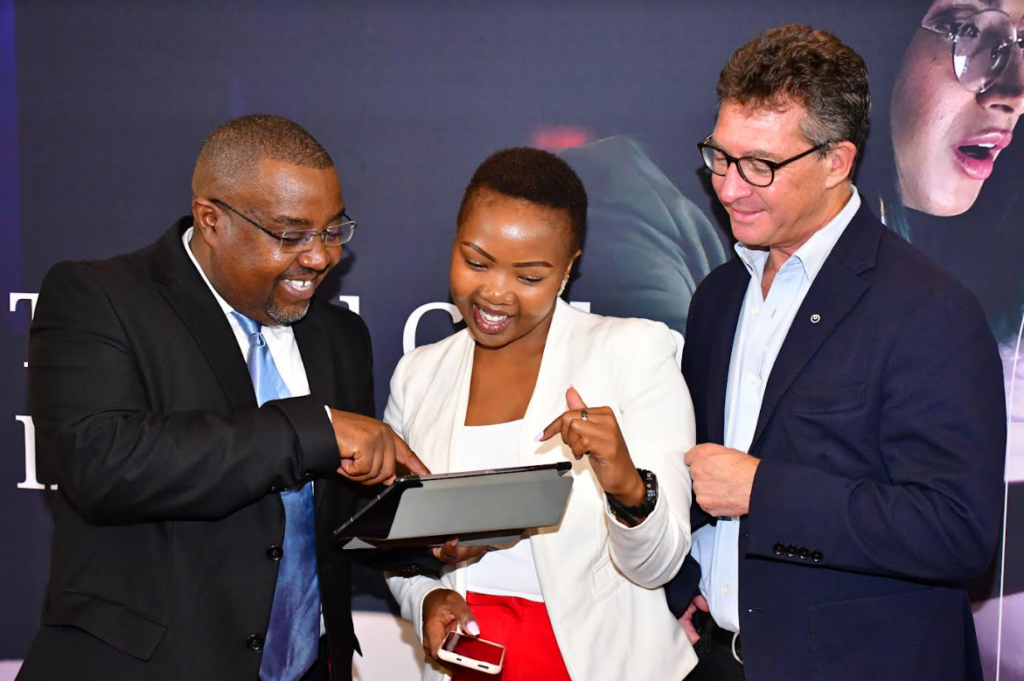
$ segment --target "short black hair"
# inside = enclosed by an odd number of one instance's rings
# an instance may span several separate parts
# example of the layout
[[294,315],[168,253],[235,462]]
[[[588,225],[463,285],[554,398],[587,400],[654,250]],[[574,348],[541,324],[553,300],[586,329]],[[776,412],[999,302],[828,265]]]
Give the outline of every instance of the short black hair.
[[219,126],[206,138],[199,151],[193,178],[193,190],[196,195],[202,194],[205,188],[220,185],[237,186],[257,176],[260,160],[271,159],[301,166],[322,169],[334,167],[333,160],[326,150],[310,133],[293,121],[277,115],[257,114],[235,118]]
[[515,147],[498,151],[490,155],[476,170],[465,191],[457,218],[457,225],[461,225],[470,202],[478,191],[489,190],[505,196],[568,212],[571,228],[569,239],[570,252],[574,252],[582,247],[585,236],[588,200],[582,181],[573,169],[563,160],[550,152],[528,147]]

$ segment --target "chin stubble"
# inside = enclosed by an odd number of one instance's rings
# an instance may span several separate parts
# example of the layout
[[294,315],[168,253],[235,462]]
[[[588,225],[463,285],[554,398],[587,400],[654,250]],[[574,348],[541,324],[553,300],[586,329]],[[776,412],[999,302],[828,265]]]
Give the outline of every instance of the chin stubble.
[[265,310],[269,317],[276,322],[283,325],[288,325],[296,322],[302,319],[308,312],[310,305],[310,301],[306,301],[302,305],[287,311],[280,308],[272,297],[269,297],[265,305]]

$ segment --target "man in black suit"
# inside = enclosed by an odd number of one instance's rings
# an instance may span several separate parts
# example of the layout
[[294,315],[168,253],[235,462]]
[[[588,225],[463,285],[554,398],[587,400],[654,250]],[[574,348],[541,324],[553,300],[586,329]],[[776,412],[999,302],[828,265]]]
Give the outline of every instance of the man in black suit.
[[863,59],[831,35],[800,25],[767,30],[734,54],[719,78],[719,112],[713,133],[699,145],[717,195],[729,215],[738,258],[714,270],[695,291],[688,320],[683,368],[695,405],[698,445],[686,454],[695,492],[693,553],[702,570],[700,585],[711,612],[693,679],[787,681],[798,678],[877,681],[981,679],[977,642],[964,583],[989,565],[999,531],[1005,439],[1005,410],[1000,359],[980,305],[962,285],[885,227],[861,204],[851,176],[865,139],[870,101]]
[[313,297],[314,290],[341,258],[341,245],[353,234],[332,158],[303,128],[275,116],[247,116],[223,124],[208,137],[198,155],[193,182],[192,215],[178,221],[152,246],[107,261],[59,263],[46,275],[31,332],[28,389],[39,453],[56,472],[60,489],[54,500],[55,527],[51,572],[41,625],[18,679],[272,680],[350,679],[352,650],[358,649],[350,613],[350,561],[332,546],[331,531],[352,514],[358,487],[390,481],[398,464],[420,473],[426,470],[389,427],[375,419],[369,334],[358,315]]

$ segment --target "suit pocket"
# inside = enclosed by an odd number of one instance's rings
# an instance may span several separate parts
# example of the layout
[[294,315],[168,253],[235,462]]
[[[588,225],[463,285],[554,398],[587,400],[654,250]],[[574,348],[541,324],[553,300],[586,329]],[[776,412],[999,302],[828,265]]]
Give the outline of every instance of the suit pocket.
[[594,564],[592,568],[594,580],[594,597],[595,601],[602,601],[608,597],[620,586],[626,581],[616,567],[611,559],[610,552],[606,549],[601,558]]
[[49,626],[68,626],[77,628],[92,635],[124,653],[141,660],[149,660],[167,627],[123,605],[86,593],[63,589],[50,598],[42,620],[43,624]]
[[815,671],[810,678],[832,681],[851,679],[871,679],[878,681],[893,679],[927,679],[931,681],[964,678],[964,595],[960,591],[938,587],[920,587],[907,592],[810,605],[810,646]]
[[835,390],[802,392],[804,391],[793,390],[789,405],[789,412],[799,414],[824,414],[839,413],[854,410],[864,405],[866,392],[866,384],[858,383]]

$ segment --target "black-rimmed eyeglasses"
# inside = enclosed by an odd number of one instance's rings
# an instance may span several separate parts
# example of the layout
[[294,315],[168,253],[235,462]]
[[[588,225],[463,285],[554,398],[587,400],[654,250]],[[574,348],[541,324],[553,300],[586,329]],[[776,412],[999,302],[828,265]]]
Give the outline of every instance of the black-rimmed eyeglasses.
[[1024,50],[1024,38],[1021,27],[1015,26],[1009,15],[1001,10],[991,9],[977,11],[972,8],[955,7],[924,19],[920,27],[940,35],[951,42],[952,67],[954,74],[962,86],[970,92],[979,93],[985,92],[1002,76],[1012,56],[1014,45]]
[[697,145],[705,165],[714,175],[725,176],[730,165],[735,163],[741,177],[748,183],[754,186],[763,188],[771,185],[774,180],[776,172],[781,168],[828,146],[832,142],[825,142],[794,156],[779,162],[753,157],[734,157],[712,144],[710,135]]
[[345,222],[320,230],[313,229],[278,232],[265,227],[234,208],[224,201],[217,199],[210,199],[213,203],[229,211],[242,218],[260,230],[278,241],[282,252],[304,252],[312,249],[316,238],[320,238],[324,246],[330,248],[339,247],[352,239],[357,223],[343,212],[342,217]]

